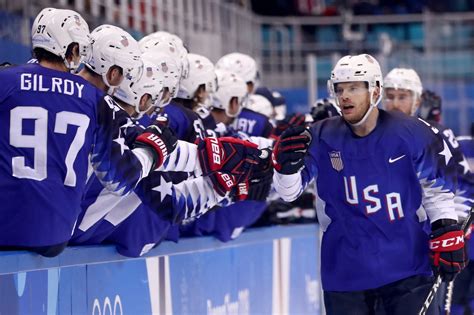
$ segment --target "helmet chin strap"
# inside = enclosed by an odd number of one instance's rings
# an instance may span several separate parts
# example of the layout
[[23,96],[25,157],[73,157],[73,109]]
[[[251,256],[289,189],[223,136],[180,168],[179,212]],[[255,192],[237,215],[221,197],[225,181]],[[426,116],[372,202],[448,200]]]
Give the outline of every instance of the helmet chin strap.
[[370,114],[380,101],[381,97],[379,96],[375,103],[372,101],[373,97],[374,90],[373,89],[370,93],[370,105],[368,109],[360,121],[356,123],[349,123],[351,126],[356,127],[360,126],[366,122]]
[[356,127],[360,126],[365,123],[368,118],[370,114],[376,106],[376,105],[371,104],[363,117],[359,122],[355,123],[349,123],[351,126]]
[[81,61],[78,61],[80,62],[76,64],[72,59],[71,62],[68,62],[67,59],[63,59],[64,65],[65,65],[69,72],[70,73],[77,73],[77,69],[78,69],[81,63]]
[[117,86],[119,85],[111,85],[108,80],[107,77],[107,72],[102,74],[102,79],[106,86],[108,87],[107,94],[112,95],[113,95],[115,88],[119,87]]
[[413,101],[411,109],[411,113],[410,114],[411,116],[415,115],[417,109],[416,106],[417,101],[419,97],[417,94],[418,93],[413,92]]

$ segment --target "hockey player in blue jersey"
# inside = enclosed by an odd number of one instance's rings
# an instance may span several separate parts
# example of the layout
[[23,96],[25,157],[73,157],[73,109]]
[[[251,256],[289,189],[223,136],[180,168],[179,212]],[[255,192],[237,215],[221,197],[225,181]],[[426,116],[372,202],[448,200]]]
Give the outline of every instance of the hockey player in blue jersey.
[[[78,224],[71,241],[72,245],[87,244],[98,244],[104,241],[115,243],[122,254],[130,256],[139,256],[161,241],[167,234],[169,228],[177,225],[183,220],[188,220],[201,215],[224,197],[223,188],[219,190],[219,194],[213,193],[212,183],[219,187],[218,174],[208,174],[211,181],[201,178],[189,178],[189,172],[196,173],[197,152],[196,145],[182,143],[177,146],[176,153],[171,155],[163,167],[152,173],[130,194],[124,197],[117,197],[107,192],[95,180],[87,193],[83,203],[84,212]],[[145,69],[137,83],[124,79],[119,88],[115,90],[114,97],[130,115],[148,110],[140,107],[144,97],[149,101],[158,97],[157,91],[161,91],[161,84],[157,86],[158,81],[163,80],[163,72],[170,70],[161,63],[158,67],[153,65],[152,57],[148,52],[142,55]],[[121,128],[125,145],[134,142],[133,133],[134,125],[125,124]],[[159,78],[154,76],[159,73]]]
[[[115,156],[116,147],[110,126],[114,118],[115,108],[103,97],[103,93],[78,76],[68,73],[75,70],[82,59],[90,57],[90,46],[88,25],[75,11],[47,8],[40,12],[32,26],[32,47],[38,63],[3,69],[0,74],[2,84],[0,101],[3,136],[0,140],[3,154],[1,163],[3,202],[1,219],[0,246],[4,249],[28,249],[46,256],[55,256],[63,250],[70,236],[80,210],[80,202],[84,192],[89,160],[104,185],[121,193],[127,193],[154,167],[162,163],[152,157],[164,152],[156,145],[144,143],[144,147],[131,150],[122,156]],[[22,198],[28,190],[28,199]],[[54,200],[49,197],[54,194]]]
[[[140,56],[140,51],[137,43],[130,34],[118,27],[105,24],[98,27],[91,32],[92,44],[92,52],[85,61],[85,65],[79,74],[100,89],[105,93],[112,94],[115,87],[119,86],[125,76],[136,79],[140,74],[143,69]],[[116,40],[119,36],[122,40]]]
[[463,220],[474,203],[472,196],[474,192],[474,177],[470,169],[467,161],[463,154],[452,130],[440,124],[441,116],[441,98],[431,91],[423,91],[422,83],[417,73],[413,69],[399,68],[393,68],[384,79],[385,89],[385,105],[387,110],[398,111],[402,112],[408,115],[415,115],[421,118],[437,129],[449,147],[452,154],[452,162],[456,166],[452,174],[456,179],[457,184],[456,189],[456,197],[455,202],[459,218]]
[[[433,92],[429,91],[423,91],[423,87],[420,78],[414,69],[400,68],[393,68],[384,79],[385,90],[385,107],[389,110],[402,112],[408,115],[415,115],[426,121],[432,126],[439,130],[440,134],[444,139],[452,153],[452,162],[455,166],[452,173],[457,183],[455,191],[455,204],[458,215],[460,221],[464,220],[474,202],[473,196],[474,188],[474,177],[456,139],[452,130],[441,125],[441,98]],[[459,301],[458,293],[463,291],[463,288],[456,285],[455,304]],[[452,284],[448,284],[448,291],[447,296],[452,296]],[[450,309],[451,301],[443,301],[446,308]],[[469,268],[467,268],[460,275],[461,278],[465,278]],[[454,305],[453,311],[457,313],[458,305]],[[470,249],[472,249],[472,242],[470,242]],[[470,254],[472,258],[472,250],[469,250]]]
[[205,130],[201,118],[192,110],[207,99],[210,92],[211,93],[216,89],[216,79],[213,64],[206,57],[195,54],[188,54],[187,57],[189,64],[189,72],[188,77],[181,80],[177,98],[173,99],[169,105],[165,107],[163,111],[169,118],[170,122],[170,126],[175,132],[179,139],[190,142],[195,142],[196,139],[203,139],[205,136]]
[[[451,177],[444,175],[451,158],[451,152],[436,130],[420,120],[401,114],[387,112],[376,107],[383,95],[382,73],[377,61],[371,55],[363,54],[356,56],[346,56],[340,59],[333,70],[328,85],[342,111],[342,117],[333,117],[314,124],[310,130],[300,127],[288,129],[274,146],[273,157],[275,168],[274,182],[276,190],[286,200],[294,200],[312,179],[316,180],[318,197],[325,206],[318,210],[318,219],[324,232],[321,247],[321,272],[326,312],[330,314],[372,314],[381,308],[390,314],[417,314],[433,283],[431,267],[446,280],[451,280],[466,264],[464,236],[457,222],[458,218],[454,208]],[[431,306],[429,312],[435,314],[440,311]]]
[[[220,58],[215,66],[218,69],[225,70],[234,73],[240,77],[246,82],[249,95],[254,93],[255,90],[259,83],[259,74],[256,61],[250,56],[240,53],[230,53]],[[244,132],[249,136],[254,136],[268,138],[272,131],[273,127],[268,118],[262,114],[246,108],[244,107],[238,117],[233,122],[232,126],[235,130]]]
[[[141,50],[145,52],[142,55],[143,58],[148,59],[158,64],[161,69],[161,73],[163,77],[163,92],[161,96],[149,111],[139,119],[139,123],[145,127],[152,123],[156,118],[171,101],[172,99],[177,97],[180,81],[182,77],[181,67],[182,67],[180,60],[175,56],[165,53],[173,44],[169,42],[169,47],[162,47],[165,45],[155,45],[150,40],[144,43],[140,41]],[[153,44],[149,46],[153,48],[148,48],[147,44]]]
[[[213,235],[222,241],[228,241],[239,236],[244,229],[256,221],[266,207],[265,199],[268,195],[271,183],[272,171],[269,164],[262,161],[261,166],[257,172],[243,186],[238,187],[242,189],[241,194],[232,199],[236,203],[217,209],[219,210],[208,213],[197,220],[189,222],[181,227],[181,232],[184,236],[207,235]],[[232,72],[221,70],[216,70],[218,87],[213,96],[214,101],[210,109],[210,117],[214,121],[213,125],[224,125],[223,132],[226,132],[226,128],[239,113],[241,104],[247,95],[247,89],[245,81]],[[258,143],[260,148],[271,146],[271,141],[267,139],[259,140],[247,137],[251,141]],[[268,140],[266,146],[263,144],[264,140]],[[214,128],[210,132],[218,132]],[[229,131],[231,134],[236,132]]]

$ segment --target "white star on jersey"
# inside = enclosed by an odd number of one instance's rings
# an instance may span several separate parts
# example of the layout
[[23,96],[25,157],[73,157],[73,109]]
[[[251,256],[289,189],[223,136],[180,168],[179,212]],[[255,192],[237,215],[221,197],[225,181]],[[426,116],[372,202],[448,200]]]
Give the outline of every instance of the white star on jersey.
[[166,181],[164,177],[162,175],[160,178],[160,185],[152,188],[153,192],[154,191],[160,192],[160,197],[162,202],[166,196],[169,195],[171,196],[172,194],[172,185],[173,185],[171,181],[170,182]]
[[442,151],[437,154],[439,154],[444,156],[446,165],[448,165],[449,162],[452,157],[452,154],[445,140],[443,140],[443,145],[444,147]]
[[463,174],[467,174],[470,170],[470,167],[468,162],[464,156],[463,159],[461,162],[458,163],[463,167]]
[[128,146],[125,143],[125,138],[121,137],[114,139],[113,141],[120,145],[121,154],[122,156],[125,150],[129,150]]

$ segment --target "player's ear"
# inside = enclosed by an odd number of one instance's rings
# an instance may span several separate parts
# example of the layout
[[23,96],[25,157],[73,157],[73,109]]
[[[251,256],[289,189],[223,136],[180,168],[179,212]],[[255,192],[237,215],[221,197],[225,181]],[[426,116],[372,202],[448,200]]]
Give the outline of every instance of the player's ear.
[[81,57],[79,51],[79,46],[77,43],[73,43],[69,45],[65,54],[66,60],[69,62],[73,61],[77,63],[79,62]]
[[110,67],[107,73],[107,78],[109,82],[109,84],[115,86],[119,85],[122,81],[123,77],[123,73],[122,68],[114,65],[115,66]]
[[372,99],[375,100],[377,100],[379,98],[381,91],[380,87],[377,83],[377,85],[374,90]]

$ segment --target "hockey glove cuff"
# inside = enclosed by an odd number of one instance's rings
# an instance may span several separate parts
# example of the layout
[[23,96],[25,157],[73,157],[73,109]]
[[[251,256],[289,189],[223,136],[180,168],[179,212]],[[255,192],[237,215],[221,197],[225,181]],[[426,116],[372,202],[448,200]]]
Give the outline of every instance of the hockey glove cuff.
[[227,174],[219,172],[216,172],[211,174],[210,173],[209,177],[213,185],[214,189],[219,195],[223,197],[229,192],[236,186],[236,181],[234,176]]
[[159,168],[164,162],[168,156],[175,149],[177,145],[178,140],[173,131],[167,126],[167,122],[162,121],[158,121],[151,125],[144,130],[144,132],[137,137],[134,144],[135,147],[139,147],[151,149],[154,157],[153,169]]
[[460,227],[456,224],[435,229],[430,235],[429,248],[430,246],[430,262],[435,273],[441,275],[443,281],[450,281],[467,265],[468,261],[467,249],[464,240],[464,234]]

